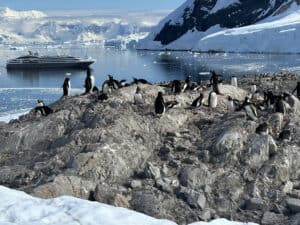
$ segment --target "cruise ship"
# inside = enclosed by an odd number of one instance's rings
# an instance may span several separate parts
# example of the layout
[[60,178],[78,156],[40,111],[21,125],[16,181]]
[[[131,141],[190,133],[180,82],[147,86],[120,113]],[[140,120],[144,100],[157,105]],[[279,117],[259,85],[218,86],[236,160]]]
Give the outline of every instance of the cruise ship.
[[89,65],[90,65],[95,62],[93,59],[83,59],[70,56],[39,56],[37,53],[33,54],[31,52],[27,55],[23,56],[13,59],[7,61],[6,69],[42,69],[46,68],[50,69],[67,68],[72,68],[87,69]]

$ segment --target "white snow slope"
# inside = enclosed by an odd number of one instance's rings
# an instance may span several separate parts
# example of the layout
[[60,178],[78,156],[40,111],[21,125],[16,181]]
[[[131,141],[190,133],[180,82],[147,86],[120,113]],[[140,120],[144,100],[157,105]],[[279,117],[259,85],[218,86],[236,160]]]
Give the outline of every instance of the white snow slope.
[[50,43],[59,44],[66,42],[79,43],[86,43],[99,42],[103,43],[107,40],[121,40],[125,42],[136,41],[146,36],[154,25],[167,13],[165,12],[137,13],[124,14],[117,12],[97,12],[87,15],[87,12],[83,11],[76,14],[71,14],[75,12],[59,12],[48,15],[39,11],[17,11],[7,8],[0,8],[0,44],[33,44],[31,43],[46,44]]
[[[155,36],[162,27],[166,20],[164,20],[155,28],[153,30],[148,37],[139,42],[138,48],[145,49],[152,49],[156,50],[161,49],[186,50],[201,51],[213,51],[236,52],[248,52],[271,53],[300,53],[300,6],[293,3],[285,13],[275,16],[270,17],[256,24],[239,28],[227,29],[220,28],[219,26],[212,27],[208,30],[206,32],[190,31],[177,40],[167,45],[161,45],[161,43],[153,41]],[[173,14],[166,18],[172,18],[172,22],[178,20],[180,9]],[[231,3],[237,4],[237,1],[232,0]],[[189,0],[184,4],[190,4]]]
[[[0,224],[3,225],[75,225],[79,224],[82,225],[176,225],[174,222],[166,220],[159,220],[127,209],[115,207],[95,202],[91,202],[66,196],[53,199],[44,200],[32,197],[22,192],[12,190],[2,186],[0,186]],[[252,223],[247,223],[231,222],[224,219],[219,219],[208,223],[200,222],[191,224],[194,225],[257,225]]]

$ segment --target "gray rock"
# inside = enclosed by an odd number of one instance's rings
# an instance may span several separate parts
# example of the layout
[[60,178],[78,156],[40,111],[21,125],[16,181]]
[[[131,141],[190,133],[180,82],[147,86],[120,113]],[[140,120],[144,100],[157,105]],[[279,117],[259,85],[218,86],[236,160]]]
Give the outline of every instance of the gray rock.
[[191,189],[180,186],[176,191],[176,193],[177,197],[183,200],[192,208],[198,208],[202,210],[205,208],[206,202],[206,198],[204,193],[202,192],[195,191]]
[[286,199],[286,204],[289,210],[293,213],[300,213],[300,199],[291,198],[287,198],[289,199]]
[[133,189],[137,188],[141,188],[142,186],[142,182],[139,180],[132,180],[130,184],[130,185]]
[[253,198],[249,199],[246,203],[246,209],[251,210],[259,211],[264,209],[266,206],[263,200],[259,198]]
[[263,217],[261,221],[261,224],[263,225],[267,225],[282,224],[282,222],[284,218],[284,216],[280,214],[276,214],[272,212],[265,212],[263,215]]
[[134,192],[133,192],[131,201],[130,202],[132,208],[137,211],[140,212],[144,213],[150,216],[154,216],[158,214],[159,206],[159,199],[153,192],[149,191],[136,191]]
[[144,171],[145,177],[154,179],[158,179],[162,176],[161,175],[159,167],[153,165],[152,163],[148,162],[147,163]]

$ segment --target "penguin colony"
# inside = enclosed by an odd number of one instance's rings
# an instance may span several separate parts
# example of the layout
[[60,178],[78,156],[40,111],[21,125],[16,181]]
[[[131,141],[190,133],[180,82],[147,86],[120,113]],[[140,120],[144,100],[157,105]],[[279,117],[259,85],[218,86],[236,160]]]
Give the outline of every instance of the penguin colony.
[[[245,97],[244,101],[239,101],[231,96],[227,96],[227,109],[229,113],[236,111],[240,111],[244,112],[245,118],[251,121],[257,121],[259,125],[256,130],[256,134],[267,135],[269,131],[268,123],[263,120],[259,115],[263,112],[280,114],[280,124],[282,124],[284,116],[290,111],[296,110],[298,104],[299,106],[300,90],[300,82],[298,82],[294,90],[289,93],[275,93],[271,90],[263,91],[258,88],[257,84],[253,83],[249,85],[249,94]],[[159,85],[166,88],[168,94],[173,95],[175,99],[179,95],[185,92],[198,92],[199,96],[190,102],[190,109],[196,109],[200,107],[207,107],[214,111],[218,106],[218,95],[223,95],[220,89],[220,85],[223,81],[223,76],[211,71],[210,84],[204,84],[201,82],[193,82],[190,75],[184,81],[178,80],[174,80],[168,83],[161,84]],[[127,83],[126,80],[116,80],[112,75],[108,75],[107,80],[104,81],[100,91],[95,85],[95,79],[92,74],[92,70],[88,69],[86,73],[86,78],[84,84],[85,90],[84,95],[91,94],[96,95],[99,101],[104,101],[108,99],[112,92],[131,85],[136,85],[135,93],[133,93],[133,105],[142,106],[146,103],[143,97],[143,91],[139,85],[144,84],[152,85],[151,83],[144,79],[133,78],[132,83]],[[163,92],[159,91],[153,103],[154,112],[157,116],[161,116],[171,109],[176,106],[180,107],[179,102],[175,100],[171,101],[165,101]],[[42,100],[38,100],[35,111],[40,112],[42,116],[47,116],[53,112],[51,108],[45,105]],[[71,84],[70,74],[67,74],[62,86],[63,90],[63,98],[70,96]],[[279,134],[279,140],[289,140],[292,134],[288,128],[283,128]],[[233,75],[228,83],[234,87],[238,87],[238,78]],[[205,97],[204,93],[198,90],[210,90],[209,95]]]

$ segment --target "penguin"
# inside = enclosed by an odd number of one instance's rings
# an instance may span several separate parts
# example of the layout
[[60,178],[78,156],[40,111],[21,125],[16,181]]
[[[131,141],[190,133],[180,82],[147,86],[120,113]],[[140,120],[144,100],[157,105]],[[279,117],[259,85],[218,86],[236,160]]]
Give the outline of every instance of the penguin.
[[98,96],[98,100],[103,101],[108,99],[108,95],[105,93],[104,93],[101,91]]
[[71,86],[70,78],[68,77],[66,77],[63,84],[63,96],[70,96],[70,92]]
[[291,134],[290,130],[286,129],[284,129],[279,135],[279,140],[282,141],[290,141],[291,139]]
[[257,88],[255,84],[252,84],[250,87],[250,92],[253,94],[255,94],[257,90]]
[[173,94],[178,94],[182,92],[181,83],[179,80],[173,80],[171,84],[171,90]]
[[163,94],[162,92],[158,92],[158,94],[155,101],[155,113],[158,114],[163,114],[165,111],[166,110],[164,101]]
[[120,80],[118,86],[120,88],[126,87],[130,85],[125,81],[127,80],[124,79],[122,80]]
[[216,71],[211,71],[211,74],[210,83],[212,86],[214,92],[218,95],[220,95],[219,83],[222,83],[222,79],[220,79],[218,78],[223,76],[219,75],[218,75],[214,72]]
[[40,111],[41,115],[46,116],[52,113],[53,113],[53,111],[50,107],[46,106],[45,105],[43,101],[44,100],[39,100],[41,99],[37,100],[37,107],[35,108],[35,112],[36,112]]
[[136,91],[134,95],[134,104],[136,105],[140,105],[144,104],[144,101],[142,96],[140,87],[138,86],[137,85]]
[[182,91],[183,92],[184,92],[191,89],[191,76],[187,76],[187,79],[186,77],[184,85]]
[[292,92],[293,95],[296,91],[298,99],[300,100],[300,82],[297,82],[297,86],[296,87]]
[[233,100],[231,96],[228,96],[227,101],[228,99],[227,108],[230,112],[236,111],[238,109],[239,105],[240,105],[238,100],[234,99]]
[[256,128],[256,133],[257,133],[261,135],[268,135],[269,133],[269,128],[267,123],[265,122],[261,124]]
[[119,88],[119,82],[117,80],[113,79],[113,76],[112,75],[108,75],[108,80],[104,81],[104,83],[102,85],[102,92],[106,94],[113,92],[111,91]]
[[248,97],[246,97],[244,102],[242,106],[241,105],[241,109],[244,109],[246,113],[248,118],[251,120],[256,121],[257,119],[257,112],[255,107],[250,101]]
[[193,107],[200,107],[203,103],[204,97],[203,93],[200,93],[200,96],[193,101],[191,105]]
[[85,81],[85,93],[88,94],[86,93],[91,93],[93,90],[95,83],[95,79],[93,75],[91,74],[91,70],[89,67],[87,70],[87,75]]
[[275,98],[274,94],[270,91],[266,91],[268,92],[264,92],[264,99],[265,105],[266,105],[268,109],[272,109],[274,106],[275,102]]
[[236,76],[232,76],[231,79],[231,85],[237,87],[238,87],[237,77]]
[[208,102],[209,107],[214,108],[218,107],[217,106],[218,101],[217,96],[217,94],[213,91],[211,91],[209,95]]
[[133,83],[138,85],[139,83],[144,84],[146,84],[153,85],[145,79],[138,79],[133,77]]
[[300,106],[300,102],[298,98],[293,95],[286,92],[283,95],[285,103],[289,106],[286,108],[290,108],[294,113],[297,112],[298,107]]
[[282,113],[284,116],[286,113],[286,106],[284,102],[283,97],[281,94],[279,97],[278,95],[278,98],[275,104],[274,111],[277,113]]

